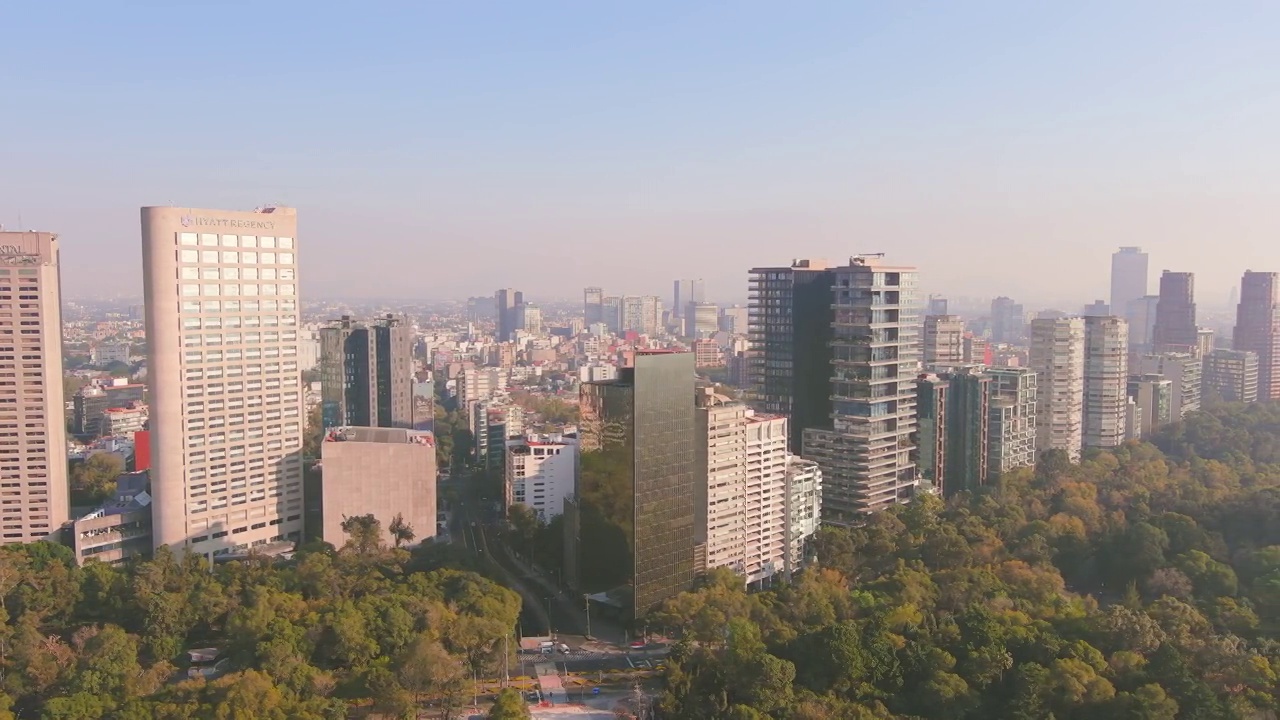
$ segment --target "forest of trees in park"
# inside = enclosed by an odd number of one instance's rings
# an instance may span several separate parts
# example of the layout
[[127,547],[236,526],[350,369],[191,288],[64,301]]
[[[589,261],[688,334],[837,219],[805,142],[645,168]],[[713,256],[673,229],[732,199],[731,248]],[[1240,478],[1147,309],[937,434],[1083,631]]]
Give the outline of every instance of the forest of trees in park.
[[1220,406],[1167,428],[1152,440],[1090,455],[1077,466],[1052,453],[1035,468],[1011,473],[987,491],[947,502],[929,496],[871,518],[856,530],[823,529],[817,543],[821,569],[806,573],[792,586],[747,595],[733,577],[716,572],[697,589],[669,601],[653,622],[686,625],[688,632],[668,662],[663,716],[674,719],[830,718],[1227,720],[1276,718],[1280,694],[1280,403]]
[[[1065,720],[1261,720],[1277,717],[1280,663],[1280,403],[1217,407],[1168,428],[1151,440],[1088,456],[1076,466],[1051,453],[1037,467],[1010,473],[984,492],[945,501],[931,495],[878,515],[853,530],[823,529],[815,545],[819,563],[789,585],[749,594],[735,577],[718,571],[653,614],[649,625],[685,628],[666,665],[666,687],[657,712],[671,720],[851,718]],[[35,717],[64,720],[217,718],[342,719],[357,705],[392,718],[411,717],[430,701],[436,711],[471,705],[472,678],[496,677],[511,648],[520,608],[520,596],[472,570],[465,552],[446,546],[409,551],[381,545],[371,520],[352,523],[345,547],[307,546],[288,562],[240,561],[215,565],[167,554],[119,569],[96,563],[79,568],[63,548],[46,542],[0,549],[0,718]],[[219,678],[182,680],[187,649],[219,648]],[[497,706],[502,718],[524,714],[510,693]]]
[[[379,545],[380,526],[357,522],[347,545],[338,552],[327,546],[303,547],[292,562],[277,565],[265,560],[208,565],[194,556],[180,560],[166,552],[122,570],[96,562],[79,569],[62,546],[45,543],[0,548],[0,719],[35,717],[63,720],[249,718],[272,720],[324,720],[346,718],[353,706],[364,706],[389,717],[415,717],[415,706],[430,699],[437,711],[472,704],[473,677],[495,677],[507,652],[513,652],[520,596],[478,574],[460,569],[468,560],[446,547],[412,552]],[[187,649],[218,647],[220,678],[182,680]]]

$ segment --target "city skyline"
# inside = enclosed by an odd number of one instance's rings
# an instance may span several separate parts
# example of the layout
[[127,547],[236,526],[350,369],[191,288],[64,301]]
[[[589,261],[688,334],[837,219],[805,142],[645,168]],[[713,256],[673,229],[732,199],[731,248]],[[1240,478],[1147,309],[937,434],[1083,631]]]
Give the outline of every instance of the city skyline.
[[[1269,35],[1280,8],[1179,7],[1154,15],[1138,8],[1056,9],[991,6],[921,10],[848,4],[811,7],[806,13],[664,5],[635,8],[429,8],[366,13],[354,26],[330,10],[310,8],[305,20],[288,3],[258,10],[241,39],[263,52],[176,57],[157,45],[120,46],[114,26],[164,33],[181,26],[190,45],[214,45],[220,31],[197,7],[181,7],[162,19],[142,10],[87,8],[69,18],[37,3],[15,11],[0,59],[28,69],[7,88],[11,104],[41,111],[0,116],[21,179],[0,180],[0,224],[59,233],[68,256],[63,279],[69,297],[137,294],[140,285],[133,209],[163,203],[236,208],[277,201],[300,209],[312,247],[301,266],[314,296],[465,298],[510,283],[539,298],[560,294],[570,257],[578,279],[629,294],[660,294],[687,266],[706,278],[708,298],[729,303],[746,295],[739,269],[722,262],[728,248],[744,267],[771,261],[778,245],[801,243],[804,255],[840,261],[854,253],[887,251],[919,266],[924,289],[953,296],[988,294],[993,271],[1005,275],[999,291],[1028,304],[1072,307],[1109,294],[1102,269],[1116,247],[1139,244],[1152,256],[1152,269],[1195,267],[1205,307],[1224,299],[1244,268],[1280,267],[1273,244],[1280,222],[1266,207],[1267,189],[1279,185],[1270,131],[1280,103],[1256,89],[1279,79]],[[137,97],[174,96],[174,86],[186,93],[244,98],[241,111],[185,117],[134,113]],[[442,273],[425,290],[417,271],[444,255],[453,269],[484,266],[487,272]],[[25,62],[55,27],[66,51],[29,67]],[[287,48],[274,41],[282,23],[294,29]],[[1179,48],[1175,62],[1152,62],[1166,46]],[[88,111],[96,118],[89,131],[70,124]],[[984,253],[947,252],[979,244]]]

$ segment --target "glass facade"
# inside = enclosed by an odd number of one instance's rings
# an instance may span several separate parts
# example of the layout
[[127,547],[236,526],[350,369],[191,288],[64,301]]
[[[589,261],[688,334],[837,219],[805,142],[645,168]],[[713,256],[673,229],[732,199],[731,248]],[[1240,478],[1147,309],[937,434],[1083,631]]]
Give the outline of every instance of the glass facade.
[[574,526],[567,549],[572,556],[565,565],[573,570],[571,580],[586,592],[625,590],[624,617],[635,621],[659,603],[690,586],[694,578],[696,447],[693,382],[695,373],[692,353],[639,353],[633,368],[623,369],[616,380],[582,386],[581,454],[575,506],[568,518]]

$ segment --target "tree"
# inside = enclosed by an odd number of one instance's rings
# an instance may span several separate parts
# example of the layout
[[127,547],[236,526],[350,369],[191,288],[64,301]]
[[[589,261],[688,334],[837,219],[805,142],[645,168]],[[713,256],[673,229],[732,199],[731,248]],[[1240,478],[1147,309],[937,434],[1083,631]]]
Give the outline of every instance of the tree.
[[366,514],[350,517],[344,516],[341,524],[341,528],[348,538],[343,549],[359,556],[368,556],[380,553],[383,547],[382,525],[372,514]]
[[389,524],[388,529],[394,540],[395,547],[399,548],[404,544],[410,543],[415,539],[416,535],[410,524],[405,521],[402,513],[397,513]]
[[71,487],[76,496],[75,502],[87,505],[95,505],[99,504],[114,494],[117,479],[125,470],[125,461],[115,453],[98,452],[81,461],[73,462],[71,469]]
[[505,688],[496,697],[494,703],[487,716],[491,720],[526,720],[532,717],[530,710],[518,691],[511,688]]

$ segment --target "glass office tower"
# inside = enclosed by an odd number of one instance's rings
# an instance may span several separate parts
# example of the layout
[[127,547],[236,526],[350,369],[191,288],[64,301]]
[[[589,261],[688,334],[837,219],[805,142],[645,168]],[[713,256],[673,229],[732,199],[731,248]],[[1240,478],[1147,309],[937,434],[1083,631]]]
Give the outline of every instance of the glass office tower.
[[640,352],[633,368],[623,368],[616,380],[582,385],[581,455],[575,498],[566,504],[567,538],[566,579],[583,592],[608,592],[621,599],[623,618],[633,622],[663,601],[690,587],[694,578],[696,447],[694,400],[694,357],[691,353]]

